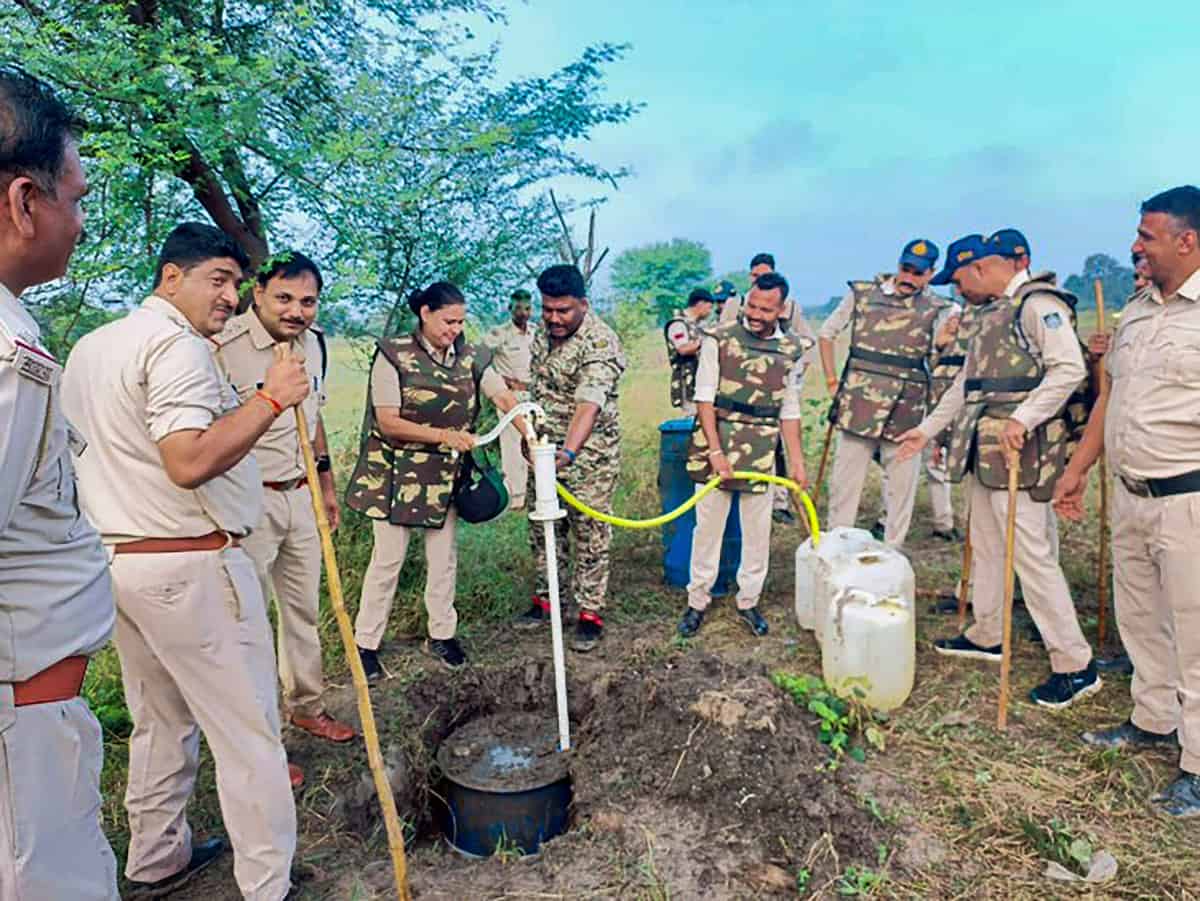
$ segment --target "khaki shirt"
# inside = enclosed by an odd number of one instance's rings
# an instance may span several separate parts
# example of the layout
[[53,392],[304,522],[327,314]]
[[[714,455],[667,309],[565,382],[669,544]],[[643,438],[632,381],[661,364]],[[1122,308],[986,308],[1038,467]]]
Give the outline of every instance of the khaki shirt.
[[78,465],[82,501],[86,513],[97,526],[105,543],[113,544],[148,537],[197,537],[219,529],[244,537],[261,518],[263,481],[252,453],[226,472],[194,490],[180,488],[168,478],[157,443],[175,431],[207,430],[218,418],[236,409],[239,401],[214,360],[212,344],[193,329],[183,314],[167,301],[152,295],[139,308],[83,337],[74,347],[64,374],[63,407],[89,444]]
[[[1042,362],[1045,372],[1041,382],[1014,411],[1011,417],[1031,431],[1060,412],[1066,402],[1088,375],[1076,332],[1071,326],[1070,311],[1062,301],[1050,294],[1034,293],[1026,300],[1021,317],[1021,329],[1029,341],[1032,352]],[[948,427],[965,403],[965,383],[968,366],[964,364],[936,408],[919,427],[920,431],[931,439]],[[1027,270],[1019,270],[1006,287],[1004,296],[1010,298],[1031,278]],[[1052,328],[1045,323],[1047,316],[1061,324]]]
[[1200,469],[1200,269],[1192,274],[1172,297],[1165,299],[1153,284],[1134,296],[1125,307],[1105,364],[1112,380],[1105,421],[1105,446],[1113,472],[1133,479],[1166,478]]
[[[255,310],[251,309],[230,319],[223,330],[211,340],[217,345],[216,360],[242,403],[247,402],[262,385],[266,373],[274,361],[275,341],[262,324]],[[255,445],[254,452],[263,480],[271,482],[285,482],[305,476],[305,467],[294,413],[289,409],[275,421]],[[324,357],[314,326],[289,343],[292,355],[305,362],[311,384],[311,391],[301,405],[307,422],[310,439],[315,442],[319,410],[325,404]]]
[[[93,526],[81,515],[76,496],[75,475],[70,449],[81,447],[58,405],[62,367],[42,345],[38,325],[8,288],[0,284],[0,683],[23,681],[68,656],[94,654],[108,641],[114,624],[115,610],[105,551]],[[0,697],[0,732],[11,722],[12,707]]]
[[511,379],[527,385],[530,381],[531,353],[535,330],[532,324],[528,324],[523,332],[510,321],[492,330],[485,335],[481,343],[493,351],[493,359],[492,364],[499,375],[506,379]]
[[[377,353],[370,372],[371,402],[374,407],[389,407],[402,410],[402,394],[400,374],[382,353]],[[486,398],[494,402],[496,397],[508,390],[503,378],[496,370],[493,364],[485,368],[480,380],[479,389]],[[447,366],[452,365],[457,356],[453,346],[439,353],[422,335],[418,334],[417,340],[434,359]]]
[[[717,339],[710,337],[702,338],[697,371],[694,399],[695,403],[713,403],[716,397],[720,376],[719,348]],[[804,375],[808,364],[806,356],[796,363],[789,372],[780,410],[780,420],[795,420],[801,418],[801,400]],[[777,340],[783,337],[783,332],[777,325],[771,340]]]

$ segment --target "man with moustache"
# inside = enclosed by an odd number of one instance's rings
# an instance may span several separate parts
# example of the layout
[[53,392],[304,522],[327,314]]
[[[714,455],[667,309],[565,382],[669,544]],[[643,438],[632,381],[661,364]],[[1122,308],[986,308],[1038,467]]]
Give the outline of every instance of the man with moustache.
[[[899,436],[919,423],[927,410],[930,359],[934,352],[934,341],[949,302],[927,290],[939,252],[931,240],[913,239],[903,247],[895,275],[881,274],[871,281],[850,281],[850,289],[819,331],[820,356],[828,390],[835,399],[831,415],[840,434],[831,477],[828,522],[833,527],[854,525],[868,468],[874,455],[878,453],[886,474],[884,541],[894,546],[902,545],[910,528],[920,461],[897,456]],[[840,380],[835,373],[835,340],[848,326],[852,328],[849,356]]]
[[[265,491],[263,516],[242,545],[257,567],[265,599],[273,593],[277,604],[278,664],[285,712],[291,725],[317,737],[340,743],[353,739],[355,729],[329,716],[322,703],[324,685],[318,623],[322,552],[295,415],[279,416],[253,448]],[[312,389],[301,406],[312,441],[324,507],[332,529],[338,527],[340,515],[326,433],[320,410],[326,395],[327,356],[324,338],[316,322],[323,279],[317,264],[300,252],[284,251],[267,260],[254,280],[252,308],[230,319],[214,339],[217,361],[242,403],[251,400],[276,358],[276,347],[283,344],[294,358],[307,364]]]
[[[484,337],[482,344],[492,350],[492,365],[519,401],[528,401],[529,394],[531,350],[535,332],[531,325],[532,303],[530,292],[522,288],[513,292],[510,299],[510,321],[492,330]],[[521,436],[514,427],[501,432],[500,440],[501,460],[505,484],[510,500],[509,509],[523,510],[528,479],[527,464],[521,449]]]
[[1088,470],[1104,452],[1114,477],[1112,537],[1116,618],[1134,670],[1131,688],[1133,711],[1126,723],[1084,734],[1083,741],[1102,748],[1181,748],[1178,776],[1151,800],[1159,811],[1174,818],[1200,817],[1200,597],[1195,589],[1200,577],[1197,535],[1200,530],[1200,188],[1189,185],[1167,190],[1143,202],[1133,253],[1143,258],[1150,282],[1125,307],[1105,363],[1111,382],[1094,409],[1082,442],[1054,493],[1060,514],[1081,520]]
[[975,308],[965,365],[936,408],[916,427],[900,436],[900,458],[915,459],[932,438],[952,424],[948,464],[951,481],[960,482],[970,472],[970,529],[974,558],[972,599],[975,622],[963,635],[934,642],[938,654],[999,663],[1001,654],[1008,472],[1007,453],[1019,453],[1019,464],[1014,563],[1024,587],[1025,602],[1049,652],[1052,675],[1029,694],[1035,704],[1060,710],[1098,691],[1102,685],[1078,622],[1067,583],[1057,558],[1046,549],[1046,505],[1065,466],[1070,433],[1064,411],[1087,376],[1074,327],[1074,297],[1056,288],[1052,273],[1031,277],[1002,235],[994,235],[984,242],[972,235],[951,245],[939,283],[950,280]]
[[232,238],[208,224],[184,223],[167,235],[158,259],[153,294],[129,314],[86,335],[75,345],[65,368],[63,406],[88,445],[78,465],[81,504],[109,548],[117,606],[116,642],[127,703],[133,721],[125,802],[131,833],[126,869],[132,896],[161,896],[184,882],[224,850],[221,838],[194,844],[186,813],[199,766],[199,739],[202,731],[215,762],[218,796],[234,853],[234,874],[244,899],[278,901],[290,891],[290,869],[296,843],[296,818],[276,699],[275,664],[262,589],[253,563],[240,544],[262,518],[262,479],[251,451],[272,425],[307,397],[311,387],[303,363],[282,354],[265,373],[262,386],[242,406],[217,367],[209,338],[220,332],[234,311],[248,259]]
[[687,608],[676,630],[683,638],[693,637],[701,626],[718,573],[724,531],[734,492],[739,492],[742,552],[738,574],[737,615],[756,637],[766,635],[770,626],[757,608],[769,566],[772,519],[771,496],[766,483],[733,481],[734,470],[774,474],[778,441],[784,440],[792,464],[788,475],[804,487],[806,479],[802,449],[801,396],[806,353],[812,344],[780,327],[789,285],[777,272],[762,273],[747,295],[740,321],[719,325],[703,337],[694,393],[699,419],[689,448],[688,473],[699,484],[719,474],[723,487],[704,496],[697,504]]
[[71,898],[75,901],[115,901],[118,897],[115,858],[100,826],[100,776],[103,754],[101,727],[80,695],[89,659],[107,643],[114,623],[113,597],[105,553],[95,530],[78,512],[72,454],[85,450],[60,409],[61,365],[42,342],[38,324],[19,299],[27,289],[62,277],[83,230],[82,200],[88,189],[77,148],[77,120],[48,86],[10,67],[0,67],[0,900]]

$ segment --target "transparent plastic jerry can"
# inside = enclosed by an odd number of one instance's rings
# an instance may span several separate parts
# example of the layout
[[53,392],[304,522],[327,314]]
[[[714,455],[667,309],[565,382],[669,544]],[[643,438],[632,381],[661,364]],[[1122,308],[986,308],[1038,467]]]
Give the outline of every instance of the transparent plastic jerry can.
[[877,594],[863,589],[847,589],[831,599],[825,611],[824,636],[822,643],[822,676],[831,690],[843,697],[856,698],[871,708],[886,711],[900,706],[911,694],[915,676],[915,621],[912,597],[898,594]]
[[814,548],[811,537],[797,548],[795,556],[795,609],[799,625],[805,629],[817,631],[819,639],[822,624],[819,610],[824,606],[819,600],[819,596],[827,595],[835,561],[846,555],[873,549],[877,543],[869,531],[848,527],[836,527],[823,532],[818,546]]

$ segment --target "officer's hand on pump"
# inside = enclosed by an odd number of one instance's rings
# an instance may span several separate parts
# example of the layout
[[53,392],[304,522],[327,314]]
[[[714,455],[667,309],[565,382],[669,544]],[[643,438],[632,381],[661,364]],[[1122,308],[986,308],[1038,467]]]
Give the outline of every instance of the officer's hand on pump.
[[288,350],[286,346],[277,344],[274,349],[274,361],[265,375],[262,390],[284,408],[295,406],[306,398],[310,390],[310,383],[303,362],[294,357]]
[[897,452],[897,457],[900,462],[908,461],[920,454],[930,439],[918,428],[914,428],[902,434],[898,440],[900,446]]
[[451,429],[442,429],[439,436],[440,440],[439,443],[443,444],[458,452],[463,453],[471,451],[475,446],[475,436],[469,432]]

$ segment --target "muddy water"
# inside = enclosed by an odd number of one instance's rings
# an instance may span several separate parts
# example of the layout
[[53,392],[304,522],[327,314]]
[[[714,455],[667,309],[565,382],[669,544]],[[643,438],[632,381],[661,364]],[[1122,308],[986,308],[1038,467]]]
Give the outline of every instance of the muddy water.
[[457,784],[484,791],[517,792],[542,787],[567,776],[570,755],[558,752],[557,730],[553,721],[535,714],[513,713],[495,715],[474,720],[459,728],[443,742],[437,753],[437,761],[443,773]]

